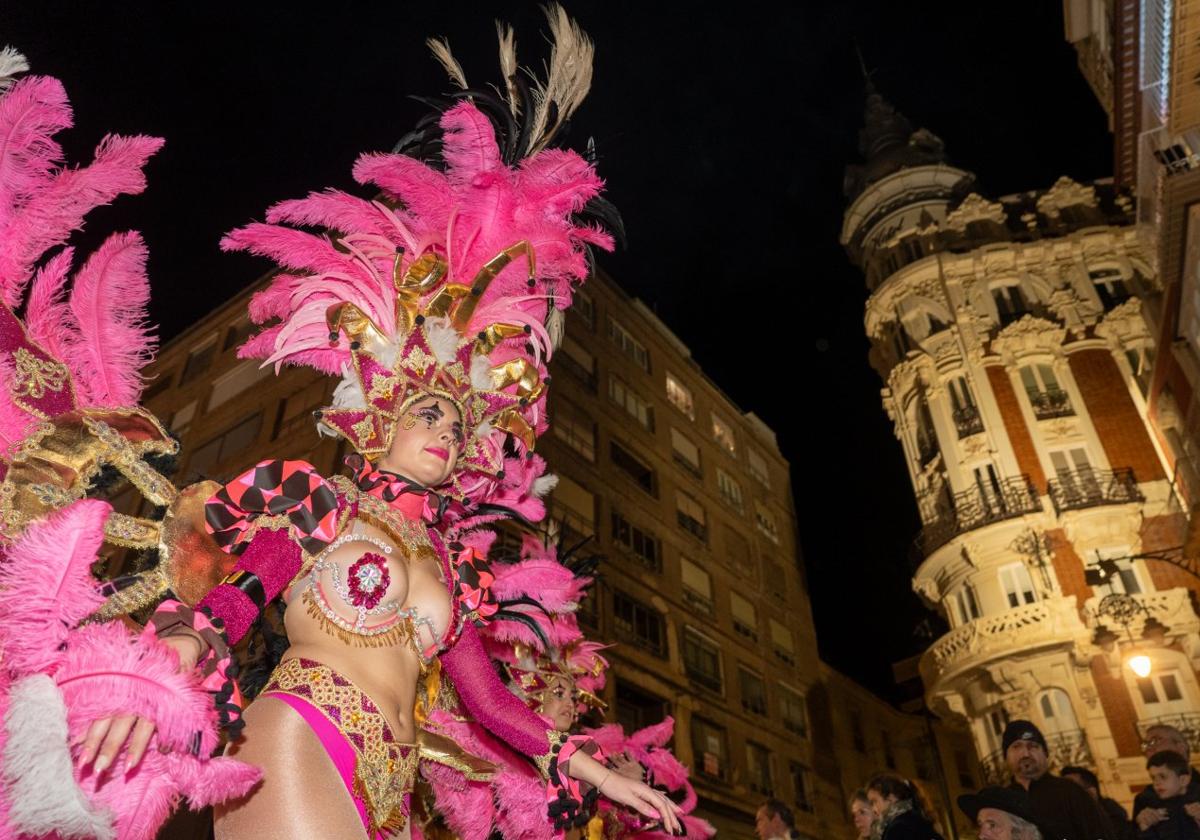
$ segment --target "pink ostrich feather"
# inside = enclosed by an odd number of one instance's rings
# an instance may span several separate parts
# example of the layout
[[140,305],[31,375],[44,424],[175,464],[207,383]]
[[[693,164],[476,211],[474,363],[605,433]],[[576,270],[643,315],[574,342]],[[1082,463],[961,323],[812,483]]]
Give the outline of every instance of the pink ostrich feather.
[[55,133],[71,126],[73,122],[71,110],[65,91],[60,81],[49,77],[30,76],[17,82],[0,99],[0,215],[1,219],[35,190],[62,158],[62,148],[52,137]]
[[72,633],[62,661],[54,675],[67,703],[69,724],[72,735],[85,731],[91,721],[117,713],[130,713],[155,720],[158,741],[175,749],[190,750],[192,737],[202,731],[201,752],[207,755],[216,744],[215,726],[216,714],[210,696],[199,687],[198,679],[193,672],[179,673],[179,659],[172,649],[159,642],[151,632],[135,636],[119,621],[86,626]]
[[359,157],[353,168],[353,178],[362,185],[373,184],[403,205],[397,216],[411,233],[418,236],[443,236],[450,219],[454,196],[446,175],[410,157],[396,154],[366,153]]
[[491,589],[502,601],[526,595],[535,597],[544,608],[552,612],[571,611],[577,608],[585,584],[576,578],[574,573],[556,560],[531,559],[512,564],[495,564],[492,568],[495,580]]
[[77,389],[85,393],[81,400],[88,406],[118,407],[137,404],[143,384],[139,371],[152,357],[157,344],[145,322],[151,289],[146,274],[147,248],[137,232],[111,235],[81,268],[75,280],[69,303],[75,335],[69,341],[70,353],[65,357],[72,369]]
[[70,320],[69,307],[66,301],[66,286],[74,255],[74,248],[66,247],[46,261],[35,274],[31,286],[25,314],[26,330],[30,338],[54,358],[68,359],[68,331],[66,327]]
[[162,139],[143,136],[123,137],[110,135],[102,140],[96,150],[93,163],[82,168],[61,170],[50,176],[43,185],[35,188],[30,198],[18,212],[10,215],[0,230],[0,277],[6,304],[13,308],[19,304],[29,279],[33,263],[49,248],[63,243],[69,234],[81,226],[86,213],[122,194],[135,194],[145,189],[144,164],[162,145]]
[[103,603],[89,571],[103,538],[103,527],[111,508],[105,501],[81,500],[31,524],[17,541],[8,547],[5,561],[0,566],[0,638],[6,667],[15,674],[48,673],[61,664],[65,654],[60,648],[65,644],[72,628]]
[[299,225],[322,226],[346,233],[368,233],[387,238],[397,235],[395,229],[375,205],[370,202],[338,190],[330,189],[325,191],[311,193],[305,198],[280,202],[268,209],[266,219],[268,223],[275,224],[286,222]]

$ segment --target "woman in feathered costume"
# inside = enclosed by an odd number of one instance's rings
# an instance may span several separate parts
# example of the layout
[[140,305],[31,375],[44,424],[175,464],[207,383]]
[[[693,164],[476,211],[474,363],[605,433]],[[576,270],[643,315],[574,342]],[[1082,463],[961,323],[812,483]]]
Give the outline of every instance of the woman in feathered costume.
[[[547,82],[530,93],[516,70],[512,33],[501,32],[507,101],[470,89],[444,46],[440,56],[464,89],[457,102],[410,139],[415,154],[364,154],[353,168],[356,180],[379,191],[373,201],[332,190],[273,206],[264,222],[233,231],[222,244],[276,259],[282,270],[251,302],[250,317],[265,327],[240,353],[273,365],[302,364],[342,378],[333,405],[319,413],[319,427],[350,442],[354,476],[327,479],[303,462],[265,461],[223,487],[205,506],[209,532],[237,561],[234,571],[194,608],[173,600],[160,605],[151,622],[160,640],[177,651],[182,665],[221,673],[229,645],[241,639],[268,602],[282,595],[290,647],[244,718],[244,736],[230,754],[263,770],[263,782],[252,794],[217,813],[217,838],[405,836],[418,760],[418,694],[433,707],[453,693],[467,713],[496,737],[532,760],[543,780],[543,811],[559,831],[585,822],[599,792],[673,831],[679,828],[678,807],[657,789],[611,772],[593,739],[553,730],[501,685],[482,645],[476,625],[506,621],[534,624],[542,608],[527,595],[498,598],[484,553],[489,538],[478,526],[506,514],[536,520],[545,513],[538,496],[553,485],[532,447],[546,427],[546,366],[574,288],[588,273],[586,246],[612,247],[609,234],[579,218],[603,186],[590,163],[573,152],[546,147],[590,85],[591,44],[557,6],[548,11],[556,39]],[[125,749],[136,766],[154,729],[150,718],[97,719],[83,743],[83,761],[103,770]],[[225,717],[237,717],[224,695]],[[329,230],[315,234],[287,224]],[[464,758],[438,757],[462,767]]]
[[[574,589],[562,591],[562,609],[553,613],[541,634],[519,626],[489,625],[481,630],[486,649],[507,676],[509,690],[559,733],[575,733],[580,714],[604,707],[599,695],[605,685],[608,663],[601,654],[604,646],[584,639],[574,612],[591,578],[577,576]],[[425,774],[433,788],[439,811],[460,840],[485,840],[495,832],[511,840],[551,840],[554,830],[529,806],[540,798],[539,781],[517,754],[495,741],[475,722],[438,709],[429,716],[426,727],[449,736],[498,767],[490,780],[474,781],[450,767],[430,767]],[[708,823],[688,815],[697,803],[685,769],[665,747],[673,732],[673,720],[669,718],[660,723],[628,735],[618,723],[581,731],[601,745],[613,774],[649,783],[659,789],[679,794],[682,831],[693,840],[704,840],[716,833]],[[600,813],[570,832],[568,838],[663,838],[669,836],[653,823],[623,809],[606,808],[602,802]],[[527,535],[522,546],[521,562],[504,568],[502,575],[527,581],[561,567],[556,550]]]

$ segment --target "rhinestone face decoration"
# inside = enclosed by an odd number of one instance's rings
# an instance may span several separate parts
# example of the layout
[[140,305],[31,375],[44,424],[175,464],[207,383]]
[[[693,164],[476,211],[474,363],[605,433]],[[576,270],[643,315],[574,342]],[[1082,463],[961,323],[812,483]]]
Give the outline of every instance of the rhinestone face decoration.
[[387,569],[385,558],[378,554],[369,552],[361,556],[349,569],[348,578],[349,601],[353,606],[369,610],[374,609],[381,601],[390,583],[390,575]]

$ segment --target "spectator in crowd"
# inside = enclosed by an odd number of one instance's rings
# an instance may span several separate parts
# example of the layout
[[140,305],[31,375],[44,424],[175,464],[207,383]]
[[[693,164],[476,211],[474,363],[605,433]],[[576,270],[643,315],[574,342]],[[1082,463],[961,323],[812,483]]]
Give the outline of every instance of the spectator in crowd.
[[[1043,840],[1044,836],[1036,824],[1030,800],[1025,791],[1013,788],[985,787],[977,793],[961,795],[957,800],[959,808],[979,829],[978,840]],[[1044,840],[1054,840],[1049,836]]]
[[780,800],[772,798],[765,801],[758,809],[756,815],[756,833],[760,840],[790,840],[794,835],[794,818],[790,809]]
[[872,777],[866,786],[867,796],[876,815],[872,836],[875,840],[944,840],[930,821],[928,810],[915,786],[900,776],[892,773],[879,773]]
[[[1157,724],[1149,727],[1146,731],[1142,746],[1145,757],[1149,759],[1158,753],[1164,751],[1171,751],[1183,756],[1185,760],[1190,759],[1190,745],[1182,733],[1175,727],[1164,724]],[[1133,815],[1135,824],[1139,831],[1144,831],[1155,816],[1144,813],[1155,795],[1152,787],[1148,787],[1136,795],[1133,804]],[[1192,773],[1189,788],[1189,795],[1200,798],[1200,774]]]
[[1138,833],[1124,808],[1115,800],[1101,795],[1098,778],[1092,770],[1079,766],[1064,766],[1060,772],[1061,776],[1079,785],[1100,804],[1115,831],[1117,840],[1136,840]]
[[1178,752],[1166,750],[1157,753],[1148,760],[1147,767],[1151,780],[1152,795],[1142,813],[1146,815],[1146,827],[1141,830],[1140,837],[1144,840],[1200,840],[1200,798],[1189,790],[1193,775],[1186,758]]
[[864,788],[859,788],[853,795],[849,803],[852,819],[858,834],[857,840],[867,840],[871,837],[875,816],[874,810]]
[[1007,725],[1002,738],[1002,747],[1007,765],[1013,777],[1012,788],[1027,791],[1036,823],[1047,837],[1057,840],[1096,840],[1118,836],[1098,803],[1076,784],[1049,773],[1049,754],[1044,736],[1032,722],[1025,720],[1014,720]]

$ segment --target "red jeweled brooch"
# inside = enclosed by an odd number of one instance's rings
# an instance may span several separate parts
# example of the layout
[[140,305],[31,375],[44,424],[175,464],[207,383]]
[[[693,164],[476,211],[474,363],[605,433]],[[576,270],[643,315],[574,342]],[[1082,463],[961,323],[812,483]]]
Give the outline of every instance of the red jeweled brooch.
[[365,553],[350,568],[348,574],[348,583],[351,605],[369,610],[378,605],[383,598],[390,583],[390,575],[387,569],[386,560],[381,554]]

